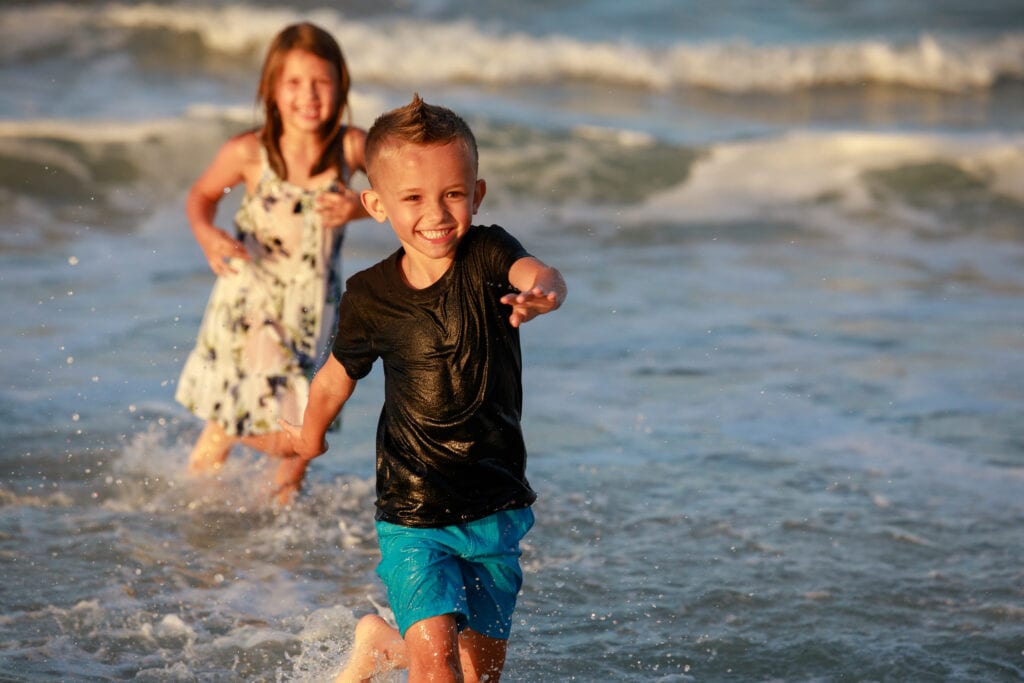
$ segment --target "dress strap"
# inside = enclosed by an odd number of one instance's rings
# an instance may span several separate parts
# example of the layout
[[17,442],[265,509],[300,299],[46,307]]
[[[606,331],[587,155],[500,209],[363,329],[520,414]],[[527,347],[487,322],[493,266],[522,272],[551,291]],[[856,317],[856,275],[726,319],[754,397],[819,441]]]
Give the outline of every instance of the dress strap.
[[342,141],[341,150],[341,157],[339,167],[339,178],[344,185],[348,187],[351,176],[351,170],[347,161],[352,151],[351,144],[347,136],[348,126],[346,126],[341,129],[340,133]]
[[[342,129],[342,144],[341,157],[339,160],[339,170],[337,178],[341,183],[347,186],[351,176],[350,168],[346,160],[350,151],[351,145],[346,138],[347,127]],[[260,142],[259,149],[259,154],[261,166],[261,180],[276,180],[286,184],[287,182],[279,177],[270,164],[268,151],[264,145]],[[306,192],[311,191],[311,189],[298,186],[293,186],[299,190]]]
[[269,159],[269,155],[262,141],[259,144],[259,155],[261,166],[261,173],[266,175],[266,172],[271,170]]
[[260,141],[259,148],[260,172],[258,184],[263,185],[277,181],[279,178],[273,169],[270,164],[269,155],[265,146]]

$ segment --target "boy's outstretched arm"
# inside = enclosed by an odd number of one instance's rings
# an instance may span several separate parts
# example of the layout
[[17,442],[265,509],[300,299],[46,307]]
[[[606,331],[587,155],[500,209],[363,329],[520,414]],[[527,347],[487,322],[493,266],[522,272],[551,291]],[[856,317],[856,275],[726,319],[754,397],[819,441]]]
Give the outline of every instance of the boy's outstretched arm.
[[289,434],[296,456],[308,460],[318,456],[327,450],[325,435],[329,427],[354,391],[357,381],[350,377],[344,367],[333,355],[329,355],[328,359],[314,377],[310,387],[310,394],[301,425],[294,425],[281,420],[280,425]]
[[555,310],[561,305],[567,295],[567,286],[560,272],[533,257],[524,257],[516,261],[509,270],[509,281],[512,286],[519,290],[519,294],[508,294],[501,297],[501,302],[514,307],[509,320],[513,327],[517,327],[539,315]]

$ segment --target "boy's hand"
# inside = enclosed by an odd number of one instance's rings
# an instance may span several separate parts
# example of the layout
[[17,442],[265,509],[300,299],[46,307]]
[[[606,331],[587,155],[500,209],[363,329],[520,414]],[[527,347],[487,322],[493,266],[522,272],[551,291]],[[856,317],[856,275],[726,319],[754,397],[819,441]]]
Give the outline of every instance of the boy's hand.
[[557,293],[553,291],[547,291],[540,287],[535,287],[529,290],[518,293],[507,294],[501,297],[500,302],[514,307],[509,319],[512,327],[519,327],[522,323],[527,322],[539,315],[547,313],[557,308],[560,304]]
[[325,439],[322,439],[320,443],[312,445],[304,442],[302,438],[302,426],[290,423],[282,419],[278,419],[278,423],[282,428],[291,443],[292,457],[297,457],[306,460],[310,460],[322,454],[328,450],[328,445]]

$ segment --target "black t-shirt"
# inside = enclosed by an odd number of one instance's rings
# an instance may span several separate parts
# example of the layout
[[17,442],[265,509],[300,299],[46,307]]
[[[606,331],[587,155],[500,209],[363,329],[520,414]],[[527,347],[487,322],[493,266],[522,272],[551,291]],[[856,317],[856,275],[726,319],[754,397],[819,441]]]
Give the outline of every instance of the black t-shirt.
[[354,380],[366,376],[377,358],[384,360],[385,396],[377,432],[377,519],[406,526],[437,527],[478,519],[502,510],[526,507],[537,498],[525,476],[526,450],[520,426],[522,402],[521,355],[518,330],[507,321],[512,309],[498,300],[512,289],[507,276],[512,263],[528,254],[520,243],[499,226],[472,226],[461,241],[452,266],[439,281],[420,291],[406,285],[400,272],[401,249],[374,266],[349,278],[341,304],[339,327],[332,352]]

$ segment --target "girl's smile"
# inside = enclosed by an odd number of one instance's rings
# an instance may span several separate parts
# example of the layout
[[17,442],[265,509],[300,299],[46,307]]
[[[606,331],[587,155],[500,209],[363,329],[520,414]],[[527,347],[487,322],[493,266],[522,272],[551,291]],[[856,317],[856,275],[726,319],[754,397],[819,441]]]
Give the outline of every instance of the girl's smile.
[[314,133],[324,124],[333,120],[338,104],[339,79],[334,66],[327,61],[303,50],[296,49],[287,52],[277,84],[275,102],[285,125]]

